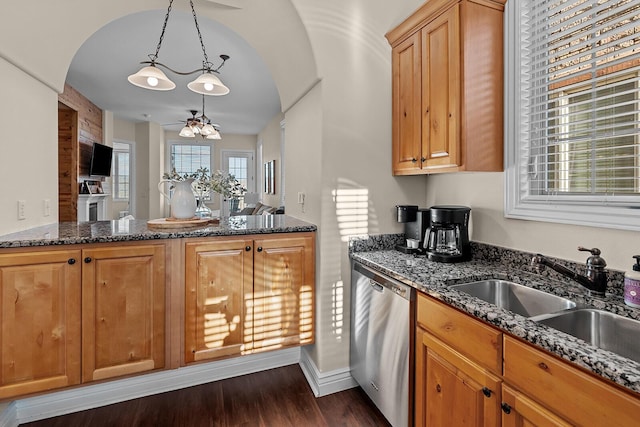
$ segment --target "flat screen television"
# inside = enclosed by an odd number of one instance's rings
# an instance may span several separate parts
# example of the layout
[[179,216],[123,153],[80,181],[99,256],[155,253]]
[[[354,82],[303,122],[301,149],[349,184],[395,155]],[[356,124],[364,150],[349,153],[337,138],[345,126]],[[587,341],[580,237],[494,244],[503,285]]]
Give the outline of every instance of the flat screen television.
[[93,144],[89,175],[92,176],[110,176],[111,170],[113,151],[112,147],[97,143]]

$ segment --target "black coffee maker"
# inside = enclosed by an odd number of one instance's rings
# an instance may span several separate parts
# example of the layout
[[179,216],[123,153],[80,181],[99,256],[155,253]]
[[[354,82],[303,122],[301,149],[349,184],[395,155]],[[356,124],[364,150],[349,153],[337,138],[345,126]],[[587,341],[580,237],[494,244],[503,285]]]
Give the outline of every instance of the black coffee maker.
[[[397,222],[404,223],[405,229],[405,242],[401,245],[397,245],[395,248],[405,253],[424,253],[423,246],[426,231],[429,226],[429,209],[420,208],[416,205],[397,205]],[[409,247],[408,243],[413,245],[413,247]]]
[[471,209],[464,206],[446,206],[433,206],[429,209],[430,213],[430,225],[426,232],[424,239],[424,247],[428,259],[440,262],[457,262],[466,261],[471,258],[471,253],[468,232],[468,227]]

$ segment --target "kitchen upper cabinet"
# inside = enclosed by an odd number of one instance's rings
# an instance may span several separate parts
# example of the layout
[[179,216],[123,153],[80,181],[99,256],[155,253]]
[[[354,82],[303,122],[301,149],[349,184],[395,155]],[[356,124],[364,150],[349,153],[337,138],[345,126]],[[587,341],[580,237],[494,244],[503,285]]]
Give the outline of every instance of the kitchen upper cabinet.
[[4,398],[68,386],[80,383],[80,307],[81,255],[80,250],[29,250],[18,252],[8,252],[0,255],[0,311],[2,326],[0,337],[0,398]]
[[132,245],[119,245],[85,248],[82,252],[83,262],[82,277],[82,381],[86,382],[163,368],[165,355],[165,244],[136,244]]
[[185,242],[185,363],[313,343],[313,314],[315,279],[315,238],[313,233],[292,233],[258,238],[237,237],[190,239]]
[[253,240],[242,238],[236,239],[214,238],[186,242],[185,247],[186,315],[185,320],[185,362],[190,362],[226,356],[244,354],[245,345],[251,341],[247,333],[247,321],[247,297],[251,297],[253,277]]
[[502,21],[505,0],[430,0],[386,36],[392,47],[393,128],[392,159],[394,175],[424,174],[463,171],[501,171],[503,167],[503,25]]

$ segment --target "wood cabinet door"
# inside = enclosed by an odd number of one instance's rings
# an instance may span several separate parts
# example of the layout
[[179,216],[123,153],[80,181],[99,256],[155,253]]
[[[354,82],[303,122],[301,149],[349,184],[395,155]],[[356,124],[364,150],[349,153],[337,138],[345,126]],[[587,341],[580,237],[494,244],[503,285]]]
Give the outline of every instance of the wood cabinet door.
[[421,61],[420,34],[417,33],[392,49],[392,70],[393,74],[392,95],[393,134],[392,141],[392,170],[394,175],[414,174],[421,169],[421,88]]
[[80,288],[81,266],[79,249],[59,251],[38,251],[22,253],[9,253],[0,255],[0,299],[1,321],[0,344],[0,398],[4,398],[77,384],[80,382]]
[[140,244],[91,248],[83,250],[82,293],[82,381],[86,382],[163,368],[165,355],[165,249],[164,244]]
[[254,285],[248,317],[252,319],[252,327],[249,333],[252,337],[254,351],[272,350],[288,346],[309,344],[313,342],[314,297],[315,279],[315,240],[312,233],[304,233],[304,236],[267,237],[255,240],[254,269]]
[[460,165],[460,136],[461,72],[460,57],[461,53],[459,5],[455,5],[446,12],[428,24],[421,30],[422,44],[422,152],[423,160],[422,167],[427,169],[437,169],[456,166]]
[[185,290],[185,352],[184,357],[186,363],[226,356],[244,354],[251,338],[247,325],[250,321],[247,315],[251,295],[253,272],[253,240],[247,239],[209,240],[193,241],[185,243]]
[[503,384],[502,391],[503,408],[502,419],[502,427],[569,427],[573,425],[560,418],[523,394]]
[[496,427],[500,426],[501,379],[476,364],[420,328],[416,328],[416,333],[415,422],[416,426],[461,426]]

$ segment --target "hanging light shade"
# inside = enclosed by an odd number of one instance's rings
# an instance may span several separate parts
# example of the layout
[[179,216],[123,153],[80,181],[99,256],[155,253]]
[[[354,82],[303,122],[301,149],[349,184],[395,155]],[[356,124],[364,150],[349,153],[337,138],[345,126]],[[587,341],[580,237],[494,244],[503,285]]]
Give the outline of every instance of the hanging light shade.
[[163,91],[171,90],[176,87],[175,83],[168,78],[162,70],[153,65],[145,66],[136,73],[128,76],[128,81],[137,86],[148,89]]
[[187,85],[188,88],[193,91],[205,95],[219,96],[228,94],[230,90],[221,81],[215,74],[209,72],[205,72]]
[[200,131],[200,134],[204,136],[208,136],[216,131],[212,124],[210,123],[205,124]]
[[184,137],[194,137],[195,135],[194,131],[192,130],[190,126],[186,125],[182,128],[182,129],[179,134],[179,136]]
[[214,132],[205,137],[207,138],[205,139],[220,140],[222,139],[220,133],[214,127]]
[[190,75],[198,72],[203,73],[197,78],[188,84],[188,88],[195,92],[206,95],[226,95],[230,90],[212,73],[218,73],[220,69],[230,57],[224,54],[220,55],[222,62],[216,69],[210,61],[209,61],[204,44],[193,2],[193,0],[189,0],[194,21],[203,55],[202,67],[192,71],[185,72],[177,71],[164,64],[157,61],[164,37],[168,20],[172,9],[172,5],[174,0],[170,0],[164,20],[158,44],[154,53],[148,55],[150,61],[144,61],[140,64],[149,64],[136,73],[128,77],[128,81],[137,86],[148,89],[164,91],[174,89],[176,85],[160,70],[156,67],[160,66],[176,74],[183,75]]

